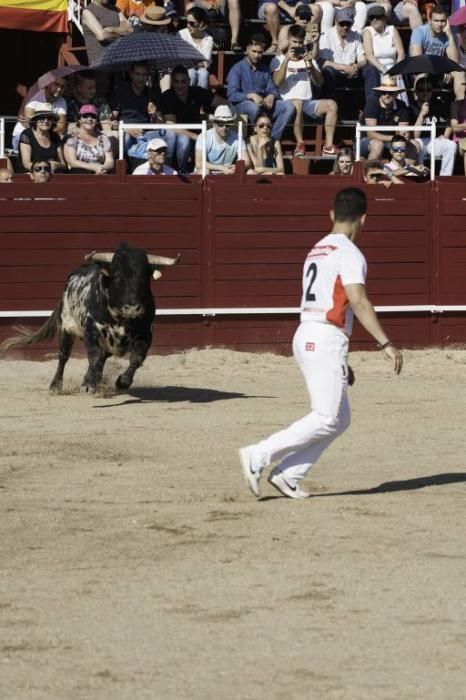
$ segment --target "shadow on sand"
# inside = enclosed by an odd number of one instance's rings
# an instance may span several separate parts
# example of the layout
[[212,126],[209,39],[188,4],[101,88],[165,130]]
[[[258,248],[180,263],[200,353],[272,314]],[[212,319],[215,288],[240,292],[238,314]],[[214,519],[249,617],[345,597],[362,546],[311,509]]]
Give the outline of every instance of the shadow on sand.
[[126,394],[132,397],[115,404],[110,404],[95,406],[95,408],[103,408],[127,405],[144,402],[160,402],[175,403],[179,402],[200,403],[208,403],[233,399],[276,398],[269,396],[257,396],[236,392],[231,392],[212,389],[172,386],[165,386],[163,387],[139,388],[130,389]]

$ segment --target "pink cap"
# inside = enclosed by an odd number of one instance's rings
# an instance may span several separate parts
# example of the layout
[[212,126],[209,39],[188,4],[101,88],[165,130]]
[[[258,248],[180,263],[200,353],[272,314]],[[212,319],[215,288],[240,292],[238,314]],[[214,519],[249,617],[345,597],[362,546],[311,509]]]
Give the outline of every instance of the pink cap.
[[96,107],[94,105],[90,104],[86,104],[81,107],[78,113],[82,116],[90,114],[96,117],[98,117],[98,111]]

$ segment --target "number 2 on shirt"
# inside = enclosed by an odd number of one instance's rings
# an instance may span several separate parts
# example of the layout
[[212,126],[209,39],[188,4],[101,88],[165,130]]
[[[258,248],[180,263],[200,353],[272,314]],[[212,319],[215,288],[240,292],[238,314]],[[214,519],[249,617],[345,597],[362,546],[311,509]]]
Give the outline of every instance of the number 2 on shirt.
[[310,280],[306,292],[305,298],[307,302],[315,302],[316,298],[315,294],[311,290],[317,276],[317,264],[313,261],[309,266],[306,274],[306,278],[310,277]]

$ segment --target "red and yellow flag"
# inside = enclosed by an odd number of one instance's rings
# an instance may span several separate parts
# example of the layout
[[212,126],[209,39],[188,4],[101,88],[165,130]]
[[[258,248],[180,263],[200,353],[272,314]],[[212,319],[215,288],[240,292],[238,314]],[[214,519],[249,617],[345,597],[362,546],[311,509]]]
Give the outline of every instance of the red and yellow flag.
[[0,28],[32,31],[63,32],[67,32],[67,23],[68,19],[67,14],[67,0],[0,0]]

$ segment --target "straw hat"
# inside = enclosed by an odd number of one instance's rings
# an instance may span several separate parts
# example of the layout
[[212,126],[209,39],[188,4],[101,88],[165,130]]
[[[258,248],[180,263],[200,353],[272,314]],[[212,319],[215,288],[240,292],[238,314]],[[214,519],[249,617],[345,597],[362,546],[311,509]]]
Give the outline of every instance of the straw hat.
[[49,103],[37,103],[32,119],[35,120],[42,118],[47,117],[55,121],[58,121],[58,115],[53,112],[52,105]]
[[156,5],[150,5],[144,9],[144,11],[140,18],[141,22],[145,24],[161,26],[169,24],[171,20],[166,15],[164,8],[160,7]]
[[373,90],[377,91],[388,92],[402,92],[404,88],[400,88],[397,83],[397,78],[393,76],[383,75],[381,79],[380,85],[378,87],[374,87]]

